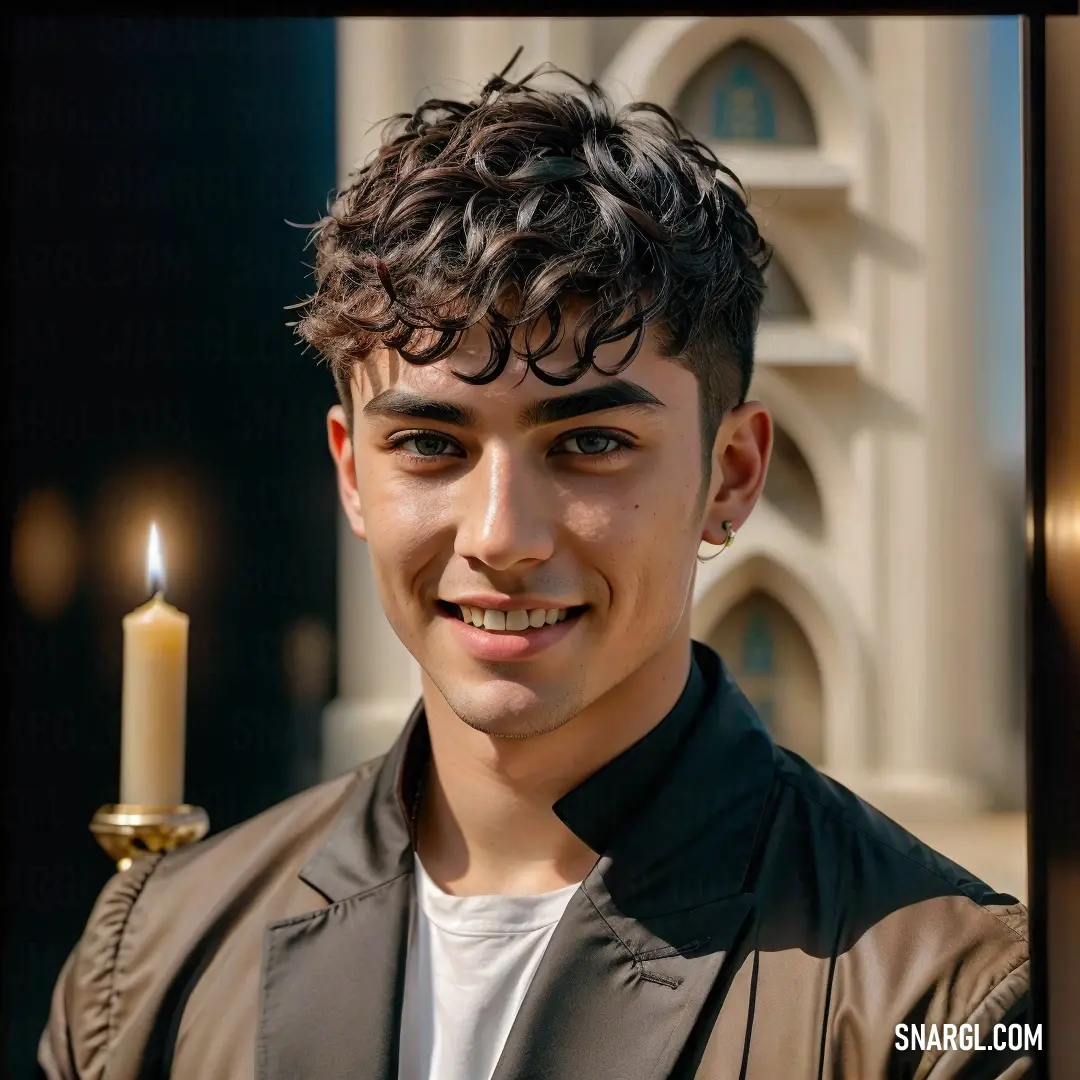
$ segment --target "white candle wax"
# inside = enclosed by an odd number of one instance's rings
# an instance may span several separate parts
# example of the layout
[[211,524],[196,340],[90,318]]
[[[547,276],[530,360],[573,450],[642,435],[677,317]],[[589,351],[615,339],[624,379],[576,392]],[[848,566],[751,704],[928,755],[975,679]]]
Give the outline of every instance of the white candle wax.
[[167,603],[159,591],[150,602],[123,617],[124,657],[120,802],[170,808],[183,803],[188,634],[189,616]]

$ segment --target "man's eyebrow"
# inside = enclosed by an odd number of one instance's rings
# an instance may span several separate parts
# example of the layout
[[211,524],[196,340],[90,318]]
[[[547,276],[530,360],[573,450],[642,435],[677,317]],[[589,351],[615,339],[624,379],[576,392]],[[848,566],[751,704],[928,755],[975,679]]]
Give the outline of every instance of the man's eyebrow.
[[362,411],[367,418],[404,416],[422,420],[435,421],[458,427],[467,428],[476,426],[478,416],[472,408],[447,401],[432,398],[410,391],[395,388],[383,391],[376,395],[363,406]]
[[609,377],[604,383],[566,395],[539,400],[530,404],[523,410],[518,419],[519,426],[527,428],[564,421],[578,416],[621,407],[664,407],[664,403],[643,387],[627,380]]
[[[624,379],[610,377],[604,384],[580,390],[570,394],[535,401],[526,406],[517,417],[518,426],[526,429],[559,422],[596,412],[625,407],[647,408],[665,407],[663,402],[642,386]],[[364,405],[362,411],[365,416],[407,416],[415,419],[439,422],[462,428],[472,428],[478,425],[478,414],[471,407],[448,401],[433,398],[411,391],[394,388],[382,391]]]

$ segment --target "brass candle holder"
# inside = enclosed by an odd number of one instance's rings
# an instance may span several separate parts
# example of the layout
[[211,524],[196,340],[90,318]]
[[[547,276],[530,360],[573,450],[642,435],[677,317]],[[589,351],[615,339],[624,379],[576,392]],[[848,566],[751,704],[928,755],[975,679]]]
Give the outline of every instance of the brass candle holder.
[[185,804],[172,807],[158,807],[135,804],[109,804],[100,808],[94,815],[89,827],[100,845],[109,857],[115,861],[119,872],[128,869],[136,859],[148,854],[166,852],[201,840],[209,830],[209,817],[204,809]]

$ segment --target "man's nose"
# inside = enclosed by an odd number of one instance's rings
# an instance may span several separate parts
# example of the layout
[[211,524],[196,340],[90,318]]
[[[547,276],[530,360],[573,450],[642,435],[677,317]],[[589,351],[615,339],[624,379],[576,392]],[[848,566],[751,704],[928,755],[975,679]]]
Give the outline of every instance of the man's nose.
[[455,553],[463,557],[475,559],[496,570],[508,569],[521,562],[545,561],[553,554],[555,531],[550,493],[544,490],[543,478],[535,466],[504,448],[490,448],[465,480],[457,510],[458,522]]

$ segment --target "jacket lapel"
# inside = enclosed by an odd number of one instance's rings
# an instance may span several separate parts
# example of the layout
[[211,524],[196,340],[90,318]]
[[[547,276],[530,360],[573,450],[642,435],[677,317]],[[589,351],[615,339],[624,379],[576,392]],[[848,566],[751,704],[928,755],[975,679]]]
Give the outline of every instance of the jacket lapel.
[[412,884],[403,876],[363,896],[350,898],[315,912],[271,926],[265,941],[260,1024],[256,1049],[257,1076],[263,1080],[397,1080],[398,1036]]
[[426,739],[426,729],[417,724],[420,706],[416,707],[402,735],[377,770],[362,778],[327,842],[304,867],[300,877],[325,897],[327,906],[270,925],[264,937],[256,1057],[256,1080],[397,1080],[400,1020],[409,929],[413,903],[411,826],[400,800],[408,758],[425,758],[426,748],[408,755],[409,744]]
[[650,927],[605,908],[610,898],[593,898],[589,881],[573,899],[557,929],[514,1024],[492,1080],[562,1080],[586,1076],[593,1080],[657,1080],[671,1076],[753,907],[753,896],[738,895],[678,917],[654,920]]

